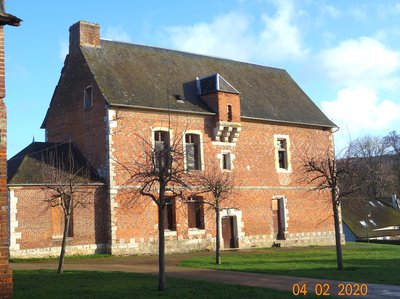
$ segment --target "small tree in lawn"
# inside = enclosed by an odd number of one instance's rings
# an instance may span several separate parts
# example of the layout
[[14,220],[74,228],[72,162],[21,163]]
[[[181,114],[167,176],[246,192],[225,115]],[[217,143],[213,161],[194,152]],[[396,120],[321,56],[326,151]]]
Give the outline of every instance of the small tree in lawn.
[[219,164],[214,161],[207,169],[202,172],[198,172],[195,177],[194,181],[197,187],[199,193],[209,194],[208,199],[204,200],[204,204],[209,205],[215,212],[216,238],[216,264],[221,264],[220,239],[220,211],[224,209],[223,205],[227,204],[234,187],[234,177],[230,171],[222,171],[219,166]]
[[[357,159],[351,157],[347,154],[339,160],[334,154],[332,149],[328,148],[322,152],[316,152],[312,155],[309,154],[303,157],[302,162],[302,169],[301,173],[303,177],[312,188],[313,190],[322,191],[329,190],[333,211],[337,260],[337,267],[341,272],[343,269],[343,259],[341,245],[340,216],[339,214],[341,202],[344,198],[359,191],[362,187],[356,183],[357,180],[355,179],[357,166]],[[338,182],[341,180],[348,180],[348,184],[343,188],[339,188]]]
[[49,193],[45,200],[48,204],[50,208],[61,208],[64,220],[63,223],[63,232],[61,248],[57,272],[60,275],[63,271],[64,259],[67,243],[67,237],[69,236],[73,212],[77,207],[84,208],[91,204],[90,196],[93,192],[84,187],[90,183],[93,172],[85,160],[79,153],[74,151],[71,143],[56,145],[46,150],[42,153],[42,176],[44,184]]
[[181,196],[183,188],[188,188],[187,178],[185,174],[183,160],[183,152],[181,138],[177,138],[171,143],[169,131],[154,131],[154,144],[146,140],[139,135],[135,134],[137,140],[140,140],[140,145],[133,150],[133,154],[128,162],[116,161],[128,174],[128,180],[124,183],[130,188],[126,188],[130,201],[137,201],[142,197],[147,197],[157,205],[158,215],[159,258],[159,291],[165,291],[165,236],[164,213],[167,203],[173,202],[176,198]]

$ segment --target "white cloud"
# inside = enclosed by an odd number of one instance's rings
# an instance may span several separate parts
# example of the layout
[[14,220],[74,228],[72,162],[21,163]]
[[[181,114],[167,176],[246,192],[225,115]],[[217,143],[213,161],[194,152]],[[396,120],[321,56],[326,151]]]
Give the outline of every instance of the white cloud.
[[322,68],[326,70],[328,77],[341,86],[372,86],[376,88],[390,88],[398,81],[394,76],[396,72],[400,69],[400,53],[392,50],[377,40],[369,37],[361,37],[356,39],[345,40],[336,47],[322,51],[321,55],[322,63]]
[[358,87],[352,88],[351,87],[338,90],[337,97],[334,101],[328,101],[322,102],[322,109],[340,128],[338,135],[339,143],[343,144],[349,139],[348,133],[353,139],[363,135],[367,132],[371,134],[385,134],[394,126],[399,124],[400,116],[400,105],[390,100],[384,99],[380,99],[377,93],[372,89],[365,87]]
[[277,9],[274,16],[264,13],[259,16],[263,27],[256,32],[251,30],[254,20],[245,14],[237,12],[232,12],[215,17],[211,23],[200,23],[190,26],[182,26],[170,27],[165,29],[168,35],[168,40],[172,47],[180,50],[224,57],[233,59],[264,62],[277,61],[288,59],[298,59],[303,57],[308,52],[302,42],[300,29],[294,23],[297,13],[291,1],[276,1]]
[[69,42],[65,40],[61,40],[63,41],[59,41],[59,45],[60,49],[59,55],[60,59],[64,61],[64,60],[66,56],[69,52]]
[[109,39],[116,41],[131,43],[132,41],[128,33],[126,33],[122,27],[123,26],[117,25],[119,26],[109,27],[107,28],[105,32],[104,38]]

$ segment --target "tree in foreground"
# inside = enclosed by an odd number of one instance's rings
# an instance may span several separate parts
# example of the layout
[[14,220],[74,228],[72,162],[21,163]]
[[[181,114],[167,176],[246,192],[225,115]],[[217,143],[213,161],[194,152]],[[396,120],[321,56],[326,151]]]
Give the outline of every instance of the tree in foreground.
[[215,214],[216,236],[216,264],[221,264],[220,227],[220,213],[222,209],[226,209],[230,202],[229,200],[234,187],[234,177],[230,171],[223,172],[220,168],[219,163],[214,161],[211,165],[203,171],[196,174],[195,175],[194,181],[196,185],[197,192],[203,194],[210,194],[204,201],[204,203],[210,206],[214,210]]
[[159,259],[159,291],[165,291],[165,218],[165,212],[168,204],[172,204],[177,198],[181,197],[182,190],[189,187],[185,174],[183,154],[181,138],[177,138],[171,143],[169,131],[154,131],[154,143],[148,141],[136,134],[136,137],[140,144],[134,149],[129,162],[116,161],[128,174],[128,178],[124,185],[130,188],[125,189],[131,203],[138,202],[140,198],[145,197],[151,200],[157,205],[158,217]]
[[[357,179],[353,176],[357,175],[357,159],[349,156],[347,151],[341,158],[335,157],[333,150],[328,147],[325,151],[317,152],[305,155],[302,159],[302,170],[301,172],[308,185],[315,191],[321,191],[319,192],[329,191],[333,210],[334,225],[335,233],[335,240],[337,259],[337,267],[341,272],[343,269],[343,260],[341,244],[340,215],[340,206],[343,199],[358,192],[363,187],[357,184]],[[345,187],[339,187],[338,182],[342,180],[347,180],[347,183]]]
[[87,188],[84,188],[92,182],[91,177],[95,176],[93,171],[90,166],[79,152],[73,149],[73,145],[70,142],[65,144],[57,145],[51,148],[46,149],[42,154],[42,176],[44,185],[48,192],[45,200],[48,204],[49,208],[57,209],[61,209],[63,217],[63,231],[61,249],[59,259],[57,274],[63,273],[64,258],[67,244],[67,238],[70,234],[72,217],[75,208],[84,208],[91,204],[91,194],[94,193]]

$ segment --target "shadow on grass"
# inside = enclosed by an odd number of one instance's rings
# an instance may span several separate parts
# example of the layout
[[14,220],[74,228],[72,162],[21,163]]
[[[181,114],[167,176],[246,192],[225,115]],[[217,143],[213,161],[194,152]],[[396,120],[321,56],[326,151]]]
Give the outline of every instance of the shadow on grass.
[[166,283],[167,289],[165,292],[157,292],[158,280],[157,276],[141,274],[116,272],[67,271],[62,275],[56,275],[55,271],[43,270],[16,270],[14,273],[14,298],[161,298],[271,298],[291,298],[292,294],[287,292],[275,291],[270,289],[195,281],[173,278],[168,278]]

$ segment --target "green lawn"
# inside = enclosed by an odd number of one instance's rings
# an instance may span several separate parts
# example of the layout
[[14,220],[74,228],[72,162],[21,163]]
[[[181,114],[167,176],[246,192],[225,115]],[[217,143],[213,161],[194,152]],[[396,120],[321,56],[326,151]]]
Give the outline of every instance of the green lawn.
[[374,283],[391,284],[395,284],[400,285],[398,270],[400,269],[400,245],[385,245],[358,243],[350,243],[343,247],[343,251],[345,271],[340,272],[336,270],[336,252],[334,247],[280,248],[275,248],[261,249],[254,253],[249,254],[243,251],[231,252],[222,252],[222,265],[215,265],[215,261],[214,257],[205,257],[195,258],[183,261],[180,265],[190,267],[240,271],[306,277]]
[[65,271],[63,275],[56,275],[55,271],[45,270],[14,270],[14,298],[125,298],[240,298],[292,298],[292,293],[277,291],[261,288],[203,282],[187,280],[175,278],[167,278],[166,282],[167,290],[163,293],[157,291],[158,285],[158,277],[150,275],[116,272]]

